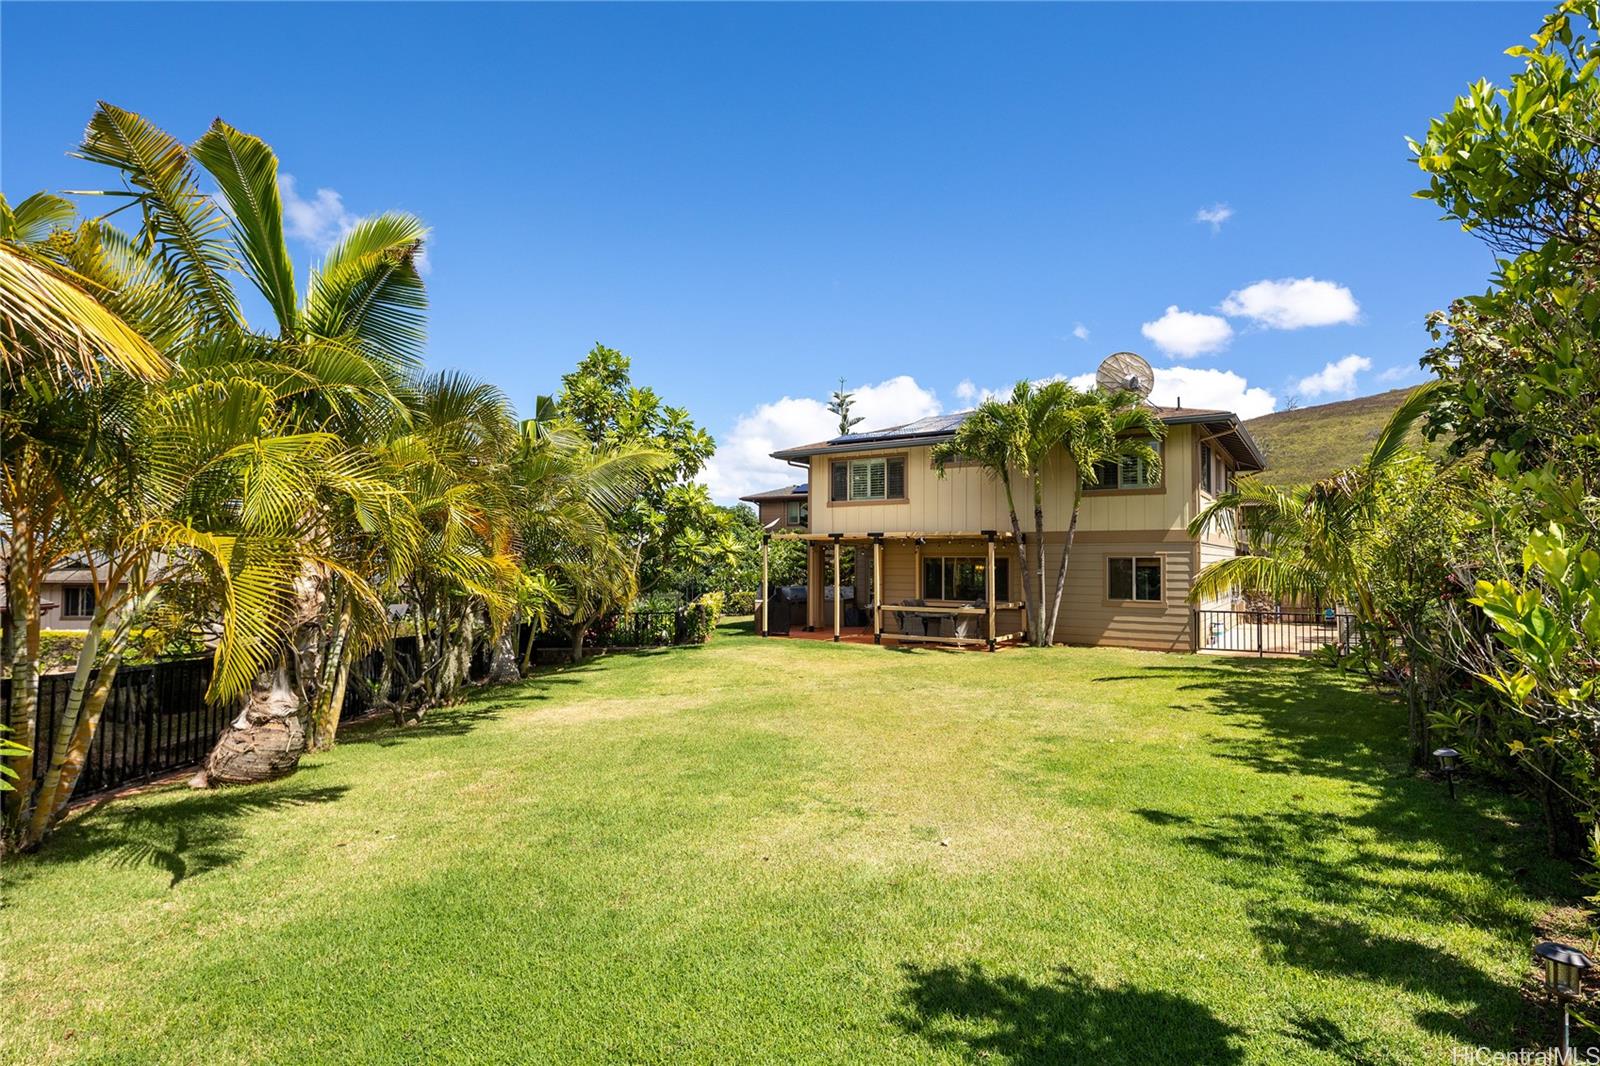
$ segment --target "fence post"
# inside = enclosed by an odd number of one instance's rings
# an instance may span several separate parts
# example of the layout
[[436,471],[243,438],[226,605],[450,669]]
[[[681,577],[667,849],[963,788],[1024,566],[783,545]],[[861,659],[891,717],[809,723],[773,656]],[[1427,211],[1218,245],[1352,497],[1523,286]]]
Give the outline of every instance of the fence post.
[[1262,612],[1257,612],[1256,628],[1258,657],[1264,657],[1263,630],[1264,621]]

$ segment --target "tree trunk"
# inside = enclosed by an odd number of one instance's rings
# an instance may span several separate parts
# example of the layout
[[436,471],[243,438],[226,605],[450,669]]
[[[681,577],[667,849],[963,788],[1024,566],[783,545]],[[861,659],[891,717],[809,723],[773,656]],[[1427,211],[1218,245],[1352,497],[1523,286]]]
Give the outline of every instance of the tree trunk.
[[528,676],[532,670],[535,651],[535,642],[538,630],[535,626],[530,625],[526,647],[522,650],[520,673],[524,677]]
[[1035,531],[1038,542],[1035,561],[1037,573],[1036,579],[1039,625],[1034,644],[1039,647],[1047,647],[1053,642],[1053,630],[1046,626],[1046,560],[1042,487],[1042,474],[1034,474],[1033,482]]
[[258,675],[239,715],[222,734],[206,763],[203,773],[207,784],[245,784],[275,779],[293,772],[304,752],[306,740],[299,714],[300,702],[290,684],[285,665],[281,664]]
[[587,623],[574,619],[573,627],[572,662],[576,664],[582,661],[584,640],[586,635]]
[[1078,522],[1081,499],[1081,487],[1074,492],[1073,507],[1062,550],[1062,557],[1059,565],[1055,589],[1049,613],[1049,631],[1053,639],[1059,619],[1059,612],[1064,593],[1069,561],[1075,537],[1076,526]]
[[101,665],[83,702],[78,721],[52,787],[48,784],[35,810],[29,832],[29,846],[39,843],[51,832],[60,819],[70,801],[85,764],[90,746],[98,729],[98,723],[120,666],[121,648],[120,642]]
[[501,684],[519,681],[521,677],[517,662],[516,649],[518,626],[514,620],[507,623],[495,640],[490,674],[488,680],[492,684]]
[[[1008,472],[1002,470],[1000,475],[1007,500],[1009,518],[1018,552],[1021,577],[1020,586],[1022,593],[1024,615],[1030,630],[1036,630],[1034,615],[1034,598],[1030,593],[1028,548],[1021,530],[1019,517],[1014,500],[1012,487]],[[1033,632],[1029,633],[1030,640],[1034,639]]]
[[350,608],[346,606],[335,615],[335,631],[325,643],[325,655],[318,681],[311,719],[312,734],[307,748],[312,751],[326,751],[334,746],[339,718],[342,710],[343,678],[347,676],[349,663],[351,618]]
[[11,641],[6,650],[11,682],[9,704],[6,710],[7,738],[26,749],[26,754],[7,759],[6,763],[16,774],[15,791],[0,793],[4,805],[5,823],[11,830],[20,833],[26,821],[29,802],[37,793],[35,754],[39,685],[40,621],[28,531],[20,526],[15,529],[7,572],[9,606],[13,614]]

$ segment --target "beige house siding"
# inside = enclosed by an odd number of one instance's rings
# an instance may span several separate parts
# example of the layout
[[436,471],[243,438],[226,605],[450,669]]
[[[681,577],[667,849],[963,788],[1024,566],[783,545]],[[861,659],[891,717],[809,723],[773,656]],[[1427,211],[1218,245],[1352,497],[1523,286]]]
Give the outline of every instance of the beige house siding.
[[[1161,651],[1191,651],[1191,610],[1185,599],[1193,570],[1193,543],[1162,530],[1114,531],[1097,537],[1093,531],[1075,536],[1055,637],[1058,642],[1085,645],[1110,645]],[[1163,562],[1162,600],[1156,604],[1115,602],[1108,599],[1107,560],[1113,556],[1156,557]],[[1045,559],[1047,595],[1052,597],[1065,536],[1047,534]]]
[[[1010,530],[1009,511],[1001,483],[976,465],[951,466],[942,478],[931,463],[931,447],[902,447],[810,458],[810,527],[817,532],[838,533]],[[1172,426],[1164,445],[1164,477],[1160,490],[1107,490],[1087,492],[1080,508],[1079,529],[1088,531],[1153,530],[1183,530],[1195,512],[1197,475],[1194,426]],[[904,502],[867,503],[830,501],[830,462],[878,455],[906,455],[906,495]],[[1062,450],[1047,464],[1044,477],[1045,529],[1064,530],[1070,520],[1074,467]],[[1032,485],[1024,479],[1013,485],[1024,532],[1032,528]]]
[[[1237,551],[1232,543],[1217,543],[1206,541],[1196,545],[1197,561],[1197,573],[1208,565],[1234,557]],[[1215,610],[1224,610],[1232,608],[1234,596],[1230,593],[1211,597],[1195,605],[1200,609]]]

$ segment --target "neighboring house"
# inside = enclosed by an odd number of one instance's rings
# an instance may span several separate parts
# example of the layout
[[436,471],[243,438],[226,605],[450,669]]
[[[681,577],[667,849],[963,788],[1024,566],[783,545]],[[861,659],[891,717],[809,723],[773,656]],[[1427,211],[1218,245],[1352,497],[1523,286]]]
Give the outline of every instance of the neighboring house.
[[742,501],[751,503],[756,507],[760,524],[773,530],[796,530],[803,531],[808,528],[809,506],[808,486],[803,483],[740,497]]
[[96,589],[89,569],[65,566],[48,571],[41,586],[40,600],[41,612],[41,628],[49,630],[87,630],[96,608]]
[[[809,542],[807,628],[840,635],[849,623],[834,608],[834,564],[855,592],[839,598],[865,607],[855,618],[868,622],[873,638],[926,639],[980,644],[1022,637],[1026,624],[1021,606],[1022,573],[1002,484],[975,464],[950,464],[942,478],[931,463],[930,448],[951,439],[966,413],[938,416],[883,430],[856,433],[771,453],[808,472],[808,531],[773,533]],[[1189,651],[1198,646],[1193,609],[1186,599],[1193,575],[1206,564],[1236,554],[1231,536],[1219,530],[1191,538],[1186,526],[1238,473],[1263,469],[1263,454],[1232,412],[1175,407],[1154,409],[1167,428],[1159,478],[1134,459],[1103,470],[1098,485],[1085,488],[1055,638],[1064,643]],[[1063,448],[1046,464],[1044,482],[1046,601],[1052,596],[1070,515],[1075,471]],[[1024,537],[1033,537],[1031,485],[1021,478],[1014,485]]]

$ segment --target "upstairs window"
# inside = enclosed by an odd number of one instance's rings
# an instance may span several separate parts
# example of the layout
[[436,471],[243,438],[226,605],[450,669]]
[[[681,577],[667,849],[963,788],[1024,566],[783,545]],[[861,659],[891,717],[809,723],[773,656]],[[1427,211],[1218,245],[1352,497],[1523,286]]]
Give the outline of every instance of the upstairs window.
[[905,470],[905,456],[891,456],[865,459],[835,460],[831,468],[831,502],[872,501],[897,501],[906,499]]
[[1213,492],[1213,465],[1212,450],[1209,444],[1201,444],[1200,449],[1200,466],[1201,486],[1202,490],[1209,494]]
[[1111,601],[1158,603],[1162,601],[1162,560],[1158,557],[1109,557],[1107,561],[1107,599]]
[[[1097,482],[1087,487],[1093,490],[1119,490],[1153,488],[1161,484],[1160,478],[1142,458],[1126,457],[1119,461],[1105,461],[1096,465]],[[1159,457],[1162,453],[1161,442],[1150,442]]]
[[69,618],[88,618],[94,615],[96,604],[95,588],[90,585],[66,585],[64,589],[62,617]]
[[789,502],[787,506],[787,524],[791,526],[799,526],[807,524],[807,503],[798,500]]
[[[987,599],[987,562],[985,557],[926,557],[923,562],[923,598],[933,600],[972,601]],[[1009,560],[999,557],[996,561],[996,598],[1003,601],[1009,598]]]

